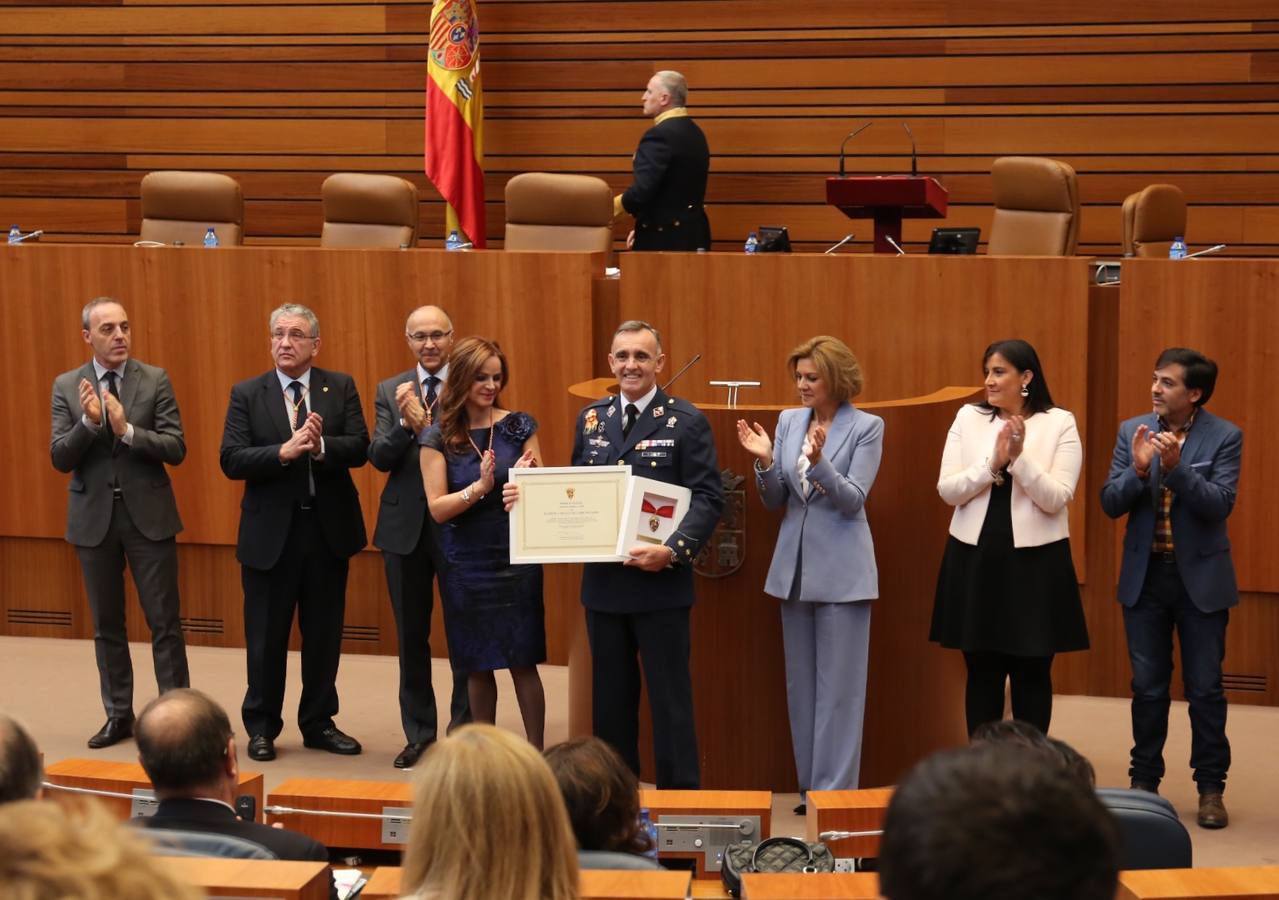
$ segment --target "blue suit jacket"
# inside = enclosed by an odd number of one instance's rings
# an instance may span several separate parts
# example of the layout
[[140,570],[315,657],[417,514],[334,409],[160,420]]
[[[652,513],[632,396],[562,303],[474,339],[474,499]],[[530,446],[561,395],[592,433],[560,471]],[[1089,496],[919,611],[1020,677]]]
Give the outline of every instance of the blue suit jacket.
[[1112,519],[1128,514],[1117,599],[1126,606],[1135,606],[1142,589],[1154,540],[1155,512],[1163,483],[1173,491],[1171,518],[1177,568],[1194,605],[1204,613],[1226,609],[1239,603],[1226,521],[1234,505],[1241,461],[1242,433],[1238,427],[1201,409],[1185,438],[1178,466],[1166,473],[1161,472],[1159,455],[1155,456],[1149,477],[1143,482],[1132,466],[1131,447],[1133,435],[1140,424],[1159,431],[1157,417],[1152,413],[1127,420],[1120,426],[1109,475],[1101,491],[1102,508]]
[[[703,414],[687,401],[673,399],[659,389],[625,440],[622,436],[622,416],[616,395],[604,398],[585,407],[577,418],[572,465],[631,465],[634,474],[690,488],[692,495],[689,509],[666,544],[676,551],[679,565],[654,573],[616,563],[593,563],[584,566],[581,594],[583,606],[601,612],[632,613],[691,606],[694,601],[692,563],[713,531],[723,511],[724,495],[711,428]],[[644,441],[661,441],[663,446],[637,446]]]
[[872,599],[878,596],[877,570],[872,540],[864,506],[881,461],[884,424],[880,418],[846,404],[837,411],[828,433],[820,461],[809,469],[807,478],[815,486],[805,498],[796,468],[810,420],[810,411],[805,408],[783,410],[778,419],[773,465],[765,472],[757,472],[757,483],[764,505],[771,509],[786,507],[765,586],[765,593],[784,599],[789,599],[798,561],[802,568],[799,600],[817,602],[840,602]]

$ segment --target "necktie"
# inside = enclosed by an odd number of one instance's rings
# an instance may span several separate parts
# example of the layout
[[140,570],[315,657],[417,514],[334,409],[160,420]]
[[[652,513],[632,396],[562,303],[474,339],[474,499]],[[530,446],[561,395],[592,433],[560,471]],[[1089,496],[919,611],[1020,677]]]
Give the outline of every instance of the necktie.
[[623,430],[623,437],[626,438],[629,434],[638,418],[639,414],[637,406],[632,403],[628,403],[625,408],[625,413],[626,419]]
[[425,385],[424,400],[426,419],[427,425],[433,424],[434,411],[433,410],[437,399],[437,386],[441,380],[433,374],[427,377],[423,383]]
[[113,371],[107,371],[104,376],[107,381],[107,391],[119,401],[120,397],[117,385],[118,374]]
[[295,431],[302,428],[306,421],[307,413],[303,399],[303,385],[298,381],[294,381],[290,383],[289,388],[292,393],[292,401],[294,412],[293,428]]

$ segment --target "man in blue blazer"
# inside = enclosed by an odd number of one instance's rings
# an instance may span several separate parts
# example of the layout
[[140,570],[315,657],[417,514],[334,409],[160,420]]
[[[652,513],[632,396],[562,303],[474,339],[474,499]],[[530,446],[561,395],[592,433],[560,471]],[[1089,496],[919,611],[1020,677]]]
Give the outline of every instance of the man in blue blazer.
[[1229,820],[1222,799],[1231,750],[1225,732],[1227,704],[1221,681],[1229,610],[1239,602],[1226,521],[1235,503],[1243,437],[1240,428],[1202,409],[1214,391],[1218,366],[1193,349],[1169,348],[1157,359],[1151,391],[1153,412],[1124,422],[1120,427],[1108,478],[1100,493],[1103,509],[1113,519],[1128,514],[1118,595],[1121,602],[1133,675],[1132,721],[1134,738],[1130,776],[1134,788],[1156,791],[1165,769],[1162,753],[1167,734],[1172,666],[1172,634],[1177,632],[1182,652],[1182,674],[1192,730],[1191,764],[1199,793],[1198,824],[1209,829],[1225,827]]
[[692,404],[666,395],[655,382],[665,363],[657,330],[642,321],[628,321],[618,327],[608,360],[621,394],[597,400],[581,410],[576,425],[572,465],[631,465],[635,474],[691,489],[691,507],[664,544],[636,546],[625,563],[590,563],[584,568],[581,592],[593,660],[593,733],[614,746],[637,774],[640,768],[638,746],[638,710],[642,664],[652,711],[656,783],[658,789],[696,789],[701,785],[689,666],[689,618],[694,599],[692,564],[720,518],[725,501],[710,424]]

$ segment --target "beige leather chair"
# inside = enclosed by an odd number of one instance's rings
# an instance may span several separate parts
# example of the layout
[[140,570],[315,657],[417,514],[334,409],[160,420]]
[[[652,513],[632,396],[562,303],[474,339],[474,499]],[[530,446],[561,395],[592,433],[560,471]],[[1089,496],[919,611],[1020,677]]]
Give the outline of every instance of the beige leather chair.
[[988,255],[1025,255],[1070,256],[1075,254],[1078,240],[1080,208],[1076,174],[1071,166],[1052,159],[1032,157],[1003,157],[993,161],[992,176],[995,208],[987,250]]
[[178,239],[188,246],[201,246],[207,229],[213,226],[221,246],[243,244],[244,203],[241,186],[235,179],[218,173],[178,171],[158,171],[147,174],[140,183],[142,219],[140,240],[171,244]]
[[613,194],[607,183],[600,178],[583,175],[535,172],[517,175],[509,180],[505,189],[506,220],[504,246],[507,250],[542,250],[611,251],[612,243]]
[[1123,253],[1125,257],[1167,257],[1173,240],[1186,235],[1187,211],[1185,198],[1181,190],[1172,184],[1153,184],[1127,197],[1123,204]]
[[324,221],[320,246],[338,248],[398,248],[416,246],[419,221],[418,188],[411,182],[395,176],[354,173],[336,173],[325,180],[322,186]]

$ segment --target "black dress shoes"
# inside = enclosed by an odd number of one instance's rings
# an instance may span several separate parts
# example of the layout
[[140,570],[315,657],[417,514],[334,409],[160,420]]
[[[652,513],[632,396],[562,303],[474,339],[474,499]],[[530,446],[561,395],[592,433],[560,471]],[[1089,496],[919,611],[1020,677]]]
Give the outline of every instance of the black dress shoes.
[[263,735],[255,735],[250,740],[247,747],[247,756],[256,761],[270,761],[277,758],[272,739]]
[[408,769],[413,767],[425,750],[429,747],[432,742],[410,742],[405,747],[397,756],[394,760],[393,766],[398,769]]
[[91,749],[100,749],[109,747],[123,740],[132,736],[134,717],[110,717],[98,732],[88,739],[87,745]]
[[316,734],[304,737],[304,746],[308,748],[319,749],[332,753],[343,755],[356,755],[361,753],[362,747],[357,740],[347,735],[333,725]]

